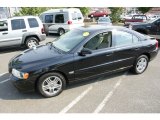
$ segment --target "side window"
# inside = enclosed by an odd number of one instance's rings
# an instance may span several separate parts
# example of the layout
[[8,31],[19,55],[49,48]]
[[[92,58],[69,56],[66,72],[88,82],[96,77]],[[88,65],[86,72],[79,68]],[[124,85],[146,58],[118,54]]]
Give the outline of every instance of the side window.
[[26,27],[24,20],[25,19],[14,19],[16,20],[11,20],[12,31],[13,30],[25,29]]
[[8,31],[8,25],[7,21],[0,21],[0,32],[7,31]]
[[133,43],[138,43],[139,42],[139,38],[133,35]]
[[28,18],[28,21],[30,28],[39,27],[37,20],[34,18]]
[[76,13],[72,13],[72,20],[77,20],[77,16]]
[[53,23],[53,15],[45,15],[45,23]]
[[84,48],[87,48],[93,50],[101,49],[105,48],[109,48],[111,46],[112,36],[111,32],[107,32],[109,33],[102,33],[97,35],[89,40],[84,46]]
[[64,15],[62,14],[59,14],[55,15],[55,23],[64,23]]
[[122,31],[114,31],[115,37],[114,42],[114,46],[124,46],[132,44],[132,34]]
[[78,20],[81,20],[82,18],[82,14],[81,13],[77,13]]

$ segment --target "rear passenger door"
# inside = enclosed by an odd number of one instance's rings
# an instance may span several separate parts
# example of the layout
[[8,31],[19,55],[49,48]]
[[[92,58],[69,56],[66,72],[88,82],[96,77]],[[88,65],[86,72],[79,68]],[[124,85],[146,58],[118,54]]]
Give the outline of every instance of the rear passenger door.
[[[27,32],[35,32],[33,33],[38,32],[39,25],[37,19],[35,18],[30,18],[26,19],[28,20],[29,27],[29,31]],[[39,29],[39,32],[41,32],[41,29]]]
[[140,51],[141,50],[140,45],[141,47],[141,42],[140,42],[138,37],[130,33],[125,31],[120,31],[117,30],[113,31],[113,46],[115,47],[114,56],[114,65],[116,69],[124,68],[125,67],[129,67],[133,65],[135,58]]

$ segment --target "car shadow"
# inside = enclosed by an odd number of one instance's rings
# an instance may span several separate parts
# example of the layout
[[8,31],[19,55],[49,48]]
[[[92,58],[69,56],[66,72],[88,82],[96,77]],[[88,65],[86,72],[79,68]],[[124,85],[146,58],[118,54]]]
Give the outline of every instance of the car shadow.
[[[18,91],[13,84],[11,80],[9,80],[3,83],[1,83],[2,82],[8,79],[9,79],[9,75],[11,74],[7,73],[5,74],[1,76],[0,76],[0,100],[14,100],[31,99],[47,99],[45,98],[39,94],[35,91],[36,92],[30,92],[26,93]],[[119,73],[110,74],[106,74],[92,78],[84,80],[84,81],[77,82],[73,84],[68,85],[64,91],[65,93],[65,90],[73,89],[77,87],[83,86],[88,84],[88,85],[93,83],[102,81],[107,80],[111,80],[111,78],[112,78],[124,75],[124,72],[117,72]],[[129,71],[127,75],[128,76],[133,75],[135,74],[130,73]]]

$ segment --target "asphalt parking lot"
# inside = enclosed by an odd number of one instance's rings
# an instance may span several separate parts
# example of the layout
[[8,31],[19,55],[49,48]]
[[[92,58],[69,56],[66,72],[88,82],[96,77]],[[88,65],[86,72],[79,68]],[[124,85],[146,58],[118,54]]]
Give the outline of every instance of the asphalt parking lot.
[[[139,75],[135,75],[127,71],[114,74],[110,75],[105,75],[89,80],[68,86],[60,95],[52,98],[44,98],[37,93],[22,93],[17,90],[13,85],[9,78],[8,67],[8,63],[11,58],[17,54],[23,51],[23,49],[18,49],[12,48],[14,49],[7,49],[0,51],[0,111],[2,113],[61,113],[160,113],[160,93],[159,95],[160,88],[160,76],[159,72],[160,68],[159,61],[160,63],[160,52],[154,60],[150,62],[148,68],[143,74]],[[40,44],[45,44],[55,39],[58,36],[52,35],[47,37],[47,39]]]

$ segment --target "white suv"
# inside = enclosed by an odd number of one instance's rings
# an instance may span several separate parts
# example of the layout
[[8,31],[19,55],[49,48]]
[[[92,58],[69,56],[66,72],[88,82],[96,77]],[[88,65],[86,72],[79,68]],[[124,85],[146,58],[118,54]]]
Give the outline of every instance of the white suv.
[[28,48],[31,48],[38,45],[40,41],[45,40],[46,38],[46,36],[43,25],[39,17],[33,16],[22,16],[20,17],[15,17],[4,20],[0,20],[0,47],[14,46],[20,45],[18,46],[24,45]]

